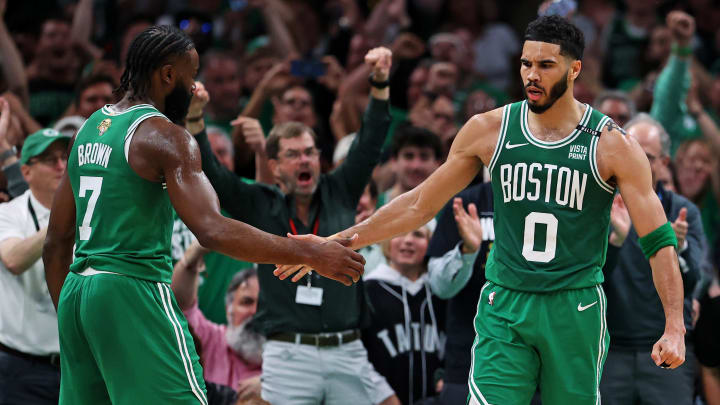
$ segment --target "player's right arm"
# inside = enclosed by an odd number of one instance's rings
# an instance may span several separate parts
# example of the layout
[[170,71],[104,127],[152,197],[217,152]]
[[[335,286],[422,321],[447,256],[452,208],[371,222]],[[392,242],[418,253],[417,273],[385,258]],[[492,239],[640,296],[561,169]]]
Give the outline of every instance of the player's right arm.
[[130,146],[130,166],[142,177],[152,181],[165,181],[171,202],[179,216],[204,247],[238,259],[257,263],[290,264],[313,262],[319,274],[336,280],[348,285],[358,280],[362,273],[364,261],[361,255],[336,243],[318,245],[277,236],[265,232],[239,221],[224,217],[221,213],[217,195],[202,170],[199,147],[193,137],[182,128],[161,118],[150,118],[138,127]]
[[[399,234],[406,233],[418,228],[431,220],[450,198],[466,187],[483,166],[483,162],[489,162],[494,151],[502,116],[502,108],[474,116],[461,129],[453,142],[446,162],[437,169],[423,182],[415,188],[397,197],[382,207],[366,220],[332,236],[328,239],[347,239],[357,234],[357,238],[352,242],[351,247],[357,249],[389,239]],[[296,281],[311,270],[312,265],[305,263],[310,266],[280,266],[273,273],[282,280],[295,273],[292,280]],[[313,235],[291,235],[294,239],[320,242],[324,240]]]
[[[56,309],[58,305],[59,296],[73,258],[73,247],[75,240],[76,209],[67,169],[54,196],[45,240],[42,252],[46,281],[51,298]],[[73,147],[71,141],[68,151]]]
[[472,117],[460,130],[453,143],[447,161],[422,183],[414,189],[399,196],[381,208],[373,215],[364,221],[334,236],[341,237],[349,237],[358,233],[358,238],[351,246],[357,249],[414,230],[428,222],[445,204],[449,199],[467,186],[483,166],[483,161],[488,162],[494,151],[502,115],[502,108]]

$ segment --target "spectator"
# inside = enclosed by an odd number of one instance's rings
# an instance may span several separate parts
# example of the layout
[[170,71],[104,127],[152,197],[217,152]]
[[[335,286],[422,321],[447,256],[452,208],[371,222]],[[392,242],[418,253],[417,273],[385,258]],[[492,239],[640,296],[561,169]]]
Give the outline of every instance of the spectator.
[[646,69],[643,56],[645,50],[648,44],[649,36],[652,29],[657,23],[657,10],[658,6],[656,2],[641,0],[625,0],[625,11],[617,12],[608,26],[606,27],[604,48],[605,52],[603,64],[603,80],[606,87],[611,88],[628,88],[627,81],[634,82],[642,79]]
[[207,124],[206,131],[211,148],[213,153],[218,160],[218,162],[229,170],[235,172],[234,148],[232,142],[228,133],[219,127],[208,125]]
[[[653,287],[652,270],[637,241],[638,236],[631,224],[629,215],[620,196],[616,196],[612,209],[611,218],[612,229],[608,257],[604,270],[606,277],[604,288],[607,293],[607,307],[608,329],[612,337],[600,387],[603,402],[611,405],[637,402],[652,403],[693,404],[696,361],[691,340],[686,338],[686,362],[679,368],[671,373],[656,366],[649,355],[655,342],[663,333],[665,325],[663,308],[658,295]],[[684,197],[664,189],[661,184],[655,182],[655,188],[678,239],[678,254],[685,295],[684,315],[686,331],[692,331],[692,293],[701,276],[700,268],[706,254],[703,231],[698,208]],[[670,138],[661,125],[646,114],[640,114],[626,125],[628,135],[636,139],[648,157],[654,183],[659,169],[668,163],[670,151]]]
[[[268,338],[263,354],[262,398],[272,403],[376,404],[393,398],[392,391],[384,380],[374,382],[365,370],[370,366],[359,338],[359,329],[368,323],[364,286],[362,281],[347,287],[311,276],[298,285],[272,276],[273,265],[260,265],[258,271],[260,290],[258,309],[255,319],[258,330]],[[304,234],[329,235],[354,223],[357,204],[376,162],[389,124],[388,108],[389,88],[371,89],[371,99],[356,143],[341,166],[329,174],[320,174],[319,157],[312,131],[307,125],[291,122],[275,126],[267,140],[266,151],[279,188],[259,184],[248,185],[232,173],[221,168],[212,154],[206,136],[196,133],[202,156],[204,170],[218,192],[221,206],[234,218],[245,221],[275,235]],[[388,78],[391,54],[388,50],[380,48],[368,53],[366,60],[372,66],[375,80],[382,82]],[[323,368],[315,367],[321,361],[328,366]]]
[[[60,373],[57,316],[46,285],[43,263],[40,259],[45,238],[52,200],[67,165],[67,146],[70,138],[50,129],[45,129],[29,136],[24,143],[21,157],[22,171],[30,189],[6,205],[0,206],[0,296],[0,379],[0,403],[55,404],[59,401]],[[1,104],[4,117],[7,112],[7,102],[3,100]],[[1,117],[0,122],[0,132],[5,126],[2,121],[8,118]]]
[[439,405],[452,405],[464,402],[469,394],[467,379],[470,368],[470,353],[475,334],[471,326],[476,314],[476,307],[482,287],[485,283],[485,263],[494,239],[492,190],[489,183],[482,183],[466,189],[444,207],[439,217],[438,225],[428,248],[428,281],[433,293],[442,299],[447,300],[446,323],[447,334],[444,384],[439,400]]
[[440,140],[434,133],[422,128],[407,125],[397,129],[393,139],[391,163],[394,167],[396,178],[395,185],[390,189],[380,195],[378,203],[381,206],[390,201],[397,196],[414,188],[425,180],[440,164],[442,157],[442,145]]
[[710,246],[715,246],[718,239],[718,224],[720,224],[720,216],[716,186],[712,183],[718,181],[713,178],[718,176],[717,170],[717,157],[713,155],[712,150],[707,141],[703,139],[695,139],[681,144],[677,151],[676,160],[679,193],[694,203],[701,211],[703,226]]
[[171,286],[179,306],[183,311],[188,323],[198,338],[202,347],[201,360],[206,381],[227,386],[245,395],[260,394],[260,380],[262,357],[262,346],[265,339],[250,327],[250,322],[256,311],[259,288],[256,271],[252,268],[246,269],[236,273],[227,289],[224,301],[228,325],[217,324],[207,319],[198,307],[197,291],[203,256],[207,251],[196,242],[186,250],[185,255],[175,266]]
[[231,129],[230,122],[240,113],[241,86],[242,80],[240,74],[240,67],[238,62],[232,54],[210,51],[203,56],[203,60],[201,77],[211,99],[207,106],[205,119],[207,124],[217,126],[229,133]]
[[628,121],[634,117],[636,113],[635,105],[633,101],[625,92],[619,91],[605,91],[596,98],[593,104],[597,110],[613,119],[616,124],[621,127],[624,127]]
[[115,81],[110,77],[105,75],[97,74],[83,78],[78,84],[75,92],[76,96],[75,101],[76,113],[86,119],[93,113],[101,108],[105,105],[113,103],[116,101],[113,91],[116,86]]
[[424,258],[431,235],[431,228],[427,225],[412,232],[394,238],[384,244],[389,260],[389,264],[383,264],[366,277],[368,298],[372,309],[370,327],[363,329],[363,342],[368,352],[368,357],[377,371],[385,377],[403,404],[414,404],[418,401],[432,396],[436,393],[434,376],[437,369],[441,366],[445,351],[444,314],[444,303],[432,296],[427,280],[427,271]]
[[54,121],[62,115],[73,100],[73,93],[80,66],[80,61],[72,46],[70,32],[71,26],[69,22],[63,19],[54,18],[46,20],[42,25],[41,32],[36,48],[33,60],[27,68],[29,80],[30,102],[30,114],[42,124],[47,125]]
[[671,157],[675,155],[678,145],[688,139],[700,137],[701,133],[696,121],[689,115],[686,100],[691,83],[690,67],[691,63],[692,51],[690,44],[695,31],[695,23],[692,17],[682,11],[674,11],[667,15],[667,25],[673,37],[672,55],[656,81],[651,115],[662,124],[672,139]]

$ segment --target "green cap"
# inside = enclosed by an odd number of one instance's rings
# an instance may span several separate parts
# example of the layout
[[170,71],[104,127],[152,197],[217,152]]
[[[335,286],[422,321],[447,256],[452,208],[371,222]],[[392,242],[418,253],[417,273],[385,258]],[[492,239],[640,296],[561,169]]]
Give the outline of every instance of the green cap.
[[25,140],[22,148],[20,160],[21,164],[26,164],[30,158],[40,155],[54,142],[59,141],[69,142],[71,137],[63,134],[51,128],[44,128],[28,136]]

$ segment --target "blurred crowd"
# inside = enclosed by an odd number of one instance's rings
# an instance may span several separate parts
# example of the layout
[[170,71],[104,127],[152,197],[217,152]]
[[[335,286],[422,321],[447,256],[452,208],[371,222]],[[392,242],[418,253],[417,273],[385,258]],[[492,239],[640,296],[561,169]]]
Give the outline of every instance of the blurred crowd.
[[[525,26],[540,14],[562,14],[582,30],[586,44],[581,73],[574,85],[575,98],[610,116],[636,138],[648,157],[656,189],[679,240],[679,258],[685,290],[688,361],[678,370],[644,370],[652,342],[662,334],[664,314],[623,202],[618,196],[613,206],[605,278],[611,346],[601,385],[604,403],[720,404],[720,166],[720,3],[712,0],[563,0],[559,1],[439,0],[37,0],[30,2],[0,0],[0,167],[0,343],[0,404],[57,403],[58,337],[40,258],[52,197],[68,161],[63,143],[38,147],[32,138],[51,135],[66,142],[93,112],[123,96],[116,93],[129,45],[137,33],[154,24],[176,25],[191,37],[201,58],[198,80],[210,96],[201,118],[207,133],[198,137],[204,169],[218,192],[223,213],[270,232],[330,235],[368,217],[381,205],[422,183],[444,161],[458,129],[471,117],[525,98],[518,70]],[[204,369],[210,404],[312,403],[465,404],[474,311],[484,278],[484,263],[493,240],[492,199],[487,169],[431,222],[413,232],[361,250],[366,259],[365,281],[351,287],[325,285],[325,298],[316,305],[293,300],[295,285],[272,277],[272,266],[246,263],[203,249],[177,215],[172,234],[173,290],[191,328]],[[366,57],[377,46],[392,55],[388,78],[382,78]],[[308,287],[326,282],[310,276]],[[325,347],[338,351],[307,351]]]

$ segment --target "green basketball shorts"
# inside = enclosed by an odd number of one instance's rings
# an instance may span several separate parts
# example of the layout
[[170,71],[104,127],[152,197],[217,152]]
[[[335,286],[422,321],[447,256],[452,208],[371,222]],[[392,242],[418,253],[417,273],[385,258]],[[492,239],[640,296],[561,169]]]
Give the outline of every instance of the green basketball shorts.
[[97,404],[207,404],[202,368],[185,320],[168,285],[110,273],[103,273],[85,276],[70,272],[64,284],[59,300],[58,313],[61,359],[60,405]]
[[469,403],[475,405],[501,404],[506,405],[528,405],[539,384],[543,404],[554,405],[600,405],[599,383],[609,343],[606,320],[606,298],[600,286],[547,293],[532,293],[506,289],[488,281],[481,291],[476,317],[474,323],[476,336],[472,349],[472,361],[469,379]]

